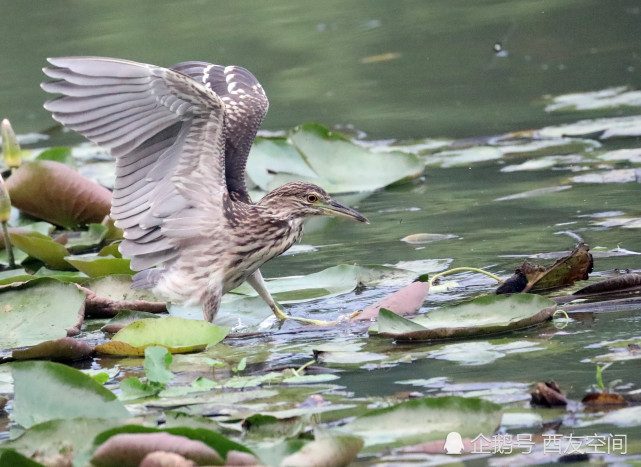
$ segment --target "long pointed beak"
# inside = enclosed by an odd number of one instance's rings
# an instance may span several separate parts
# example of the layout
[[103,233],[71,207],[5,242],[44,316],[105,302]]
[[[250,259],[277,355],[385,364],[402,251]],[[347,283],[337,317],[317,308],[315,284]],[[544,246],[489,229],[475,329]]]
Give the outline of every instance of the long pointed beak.
[[323,206],[326,215],[337,217],[343,217],[352,219],[361,222],[368,224],[370,223],[367,218],[366,218],[357,211],[341,204],[333,200],[331,200]]

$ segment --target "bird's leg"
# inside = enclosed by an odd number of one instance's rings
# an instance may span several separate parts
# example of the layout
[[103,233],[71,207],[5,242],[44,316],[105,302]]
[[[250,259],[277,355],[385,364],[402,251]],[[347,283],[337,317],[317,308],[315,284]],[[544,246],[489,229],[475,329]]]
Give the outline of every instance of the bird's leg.
[[302,318],[290,316],[286,314],[280,309],[267,289],[260,270],[257,270],[246,279],[249,284],[270,307],[277,319],[283,320],[290,319],[308,324],[319,325],[333,324],[325,321]]
[[205,294],[205,299],[203,303],[203,307],[204,319],[209,322],[213,322],[219,308],[222,296],[222,289],[219,287],[212,287],[210,286]]
[[246,279],[249,284],[270,307],[277,319],[284,320],[290,317],[284,313],[277,305],[275,301],[267,289],[263,278],[260,270],[257,270]]

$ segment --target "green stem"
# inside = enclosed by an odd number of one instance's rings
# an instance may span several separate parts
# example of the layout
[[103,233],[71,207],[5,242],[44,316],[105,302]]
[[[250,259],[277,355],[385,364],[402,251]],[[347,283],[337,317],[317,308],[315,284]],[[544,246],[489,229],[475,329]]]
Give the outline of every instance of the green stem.
[[10,269],[16,269],[14,254],[7,226],[7,222],[2,222],[2,227],[4,239],[5,247],[6,251],[7,250],[9,262]]
[[498,282],[503,284],[503,280],[497,276],[491,273],[477,268],[465,267],[459,267],[442,272],[435,275],[431,278],[429,282],[431,287],[437,279],[443,276],[455,273],[462,272],[466,271],[479,273],[484,274],[492,278]]

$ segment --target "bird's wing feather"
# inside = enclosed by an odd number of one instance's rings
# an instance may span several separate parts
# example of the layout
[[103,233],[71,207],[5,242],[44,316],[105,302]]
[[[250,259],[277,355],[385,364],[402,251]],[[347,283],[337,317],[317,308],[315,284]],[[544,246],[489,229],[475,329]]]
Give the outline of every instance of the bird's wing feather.
[[171,69],[186,74],[216,93],[225,104],[225,126],[226,132],[225,157],[226,179],[227,187],[233,198],[246,202],[251,202],[245,184],[245,170],[249,152],[257,131],[269,107],[268,99],[261,85],[252,73],[244,68],[236,66],[227,66],[215,65],[204,62],[190,61],[174,65]]
[[172,262],[177,258],[183,240],[201,235],[215,235],[216,226],[224,222],[223,212],[227,191],[225,177],[225,105],[220,96],[208,86],[176,70],[123,60],[97,57],[69,57],[48,59],[53,66],[43,70],[54,81],[42,84],[43,90],[63,95],[47,102],[44,107],[51,111],[55,119],[100,145],[109,149],[116,158],[116,178],[112,204],[112,215],[124,230],[126,239],[121,245],[121,251],[132,257],[132,269],[140,270],[162,263]]

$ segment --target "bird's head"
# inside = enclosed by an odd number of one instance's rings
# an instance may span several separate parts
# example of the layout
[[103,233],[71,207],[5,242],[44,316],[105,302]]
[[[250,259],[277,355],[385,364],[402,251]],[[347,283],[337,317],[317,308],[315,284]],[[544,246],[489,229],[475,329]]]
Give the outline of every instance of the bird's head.
[[328,216],[349,218],[360,222],[369,223],[367,219],[358,212],[333,200],[329,194],[317,185],[303,182],[292,182],[275,189],[266,195],[258,202],[259,206],[263,207],[274,216],[286,219],[303,218],[313,216]]

